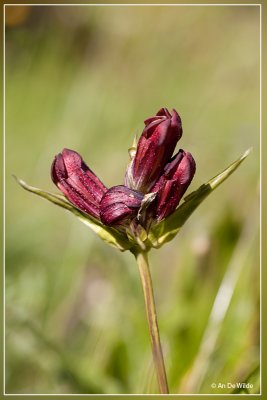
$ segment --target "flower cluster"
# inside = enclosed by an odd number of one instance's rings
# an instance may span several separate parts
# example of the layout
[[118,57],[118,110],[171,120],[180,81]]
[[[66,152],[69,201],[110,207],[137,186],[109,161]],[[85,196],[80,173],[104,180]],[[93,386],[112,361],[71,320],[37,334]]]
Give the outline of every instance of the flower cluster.
[[195,161],[190,153],[180,149],[177,154],[173,155],[174,150],[178,141],[182,135],[182,126],[180,117],[174,109],[171,115],[166,108],[162,108],[155,116],[145,120],[145,126],[137,145],[131,153],[131,159],[126,172],[124,185],[114,186],[108,189],[84,162],[80,155],[72,150],[65,149],[55,157],[51,170],[52,180],[73,205],[93,218],[108,226],[114,227],[120,230],[135,229],[139,226],[148,231],[152,223],[157,223],[173,213],[192,180],[195,172]]

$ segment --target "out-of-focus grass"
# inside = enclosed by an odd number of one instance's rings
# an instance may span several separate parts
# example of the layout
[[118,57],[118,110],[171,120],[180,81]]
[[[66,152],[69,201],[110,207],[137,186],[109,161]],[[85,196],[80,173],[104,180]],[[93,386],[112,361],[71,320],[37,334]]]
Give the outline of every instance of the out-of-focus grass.
[[[6,257],[6,393],[157,393],[157,387],[153,373],[147,325],[138,273],[132,256],[126,253],[120,254],[103,243],[70,215],[22,191],[10,177],[14,173],[34,185],[53,191],[49,171],[53,156],[65,146],[79,151],[91,167],[108,186],[121,183],[128,160],[127,149],[131,145],[134,134],[142,131],[142,121],[163,106],[177,109],[183,119],[184,133],[179,146],[193,153],[197,163],[197,172],[191,187],[191,191],[224,168],[250,146],[255,150],[238,171],[197,210],[177,238],[161,249],[150,254],[157,306],[171,392],[186,391],[199,356],[203,337],[216,296],[225,274],[237,265],[231,262],[238,251],[242,263],[229,308],[218,329],[218,336],[211,354],[205,361],[201,385],[189,390],[201,393],[228,393],[231,389],[211,389],[211,382],[242,382],[259,364],[259,268],[258,243],[259,105],[259,7],[31,7],[28,19],[10,23],[6,31],[6,200],[7,208]],[[258,373],[253,375],[254,392],[258,391]],[[244,236],[250,215],[254,215],[252,223]]]

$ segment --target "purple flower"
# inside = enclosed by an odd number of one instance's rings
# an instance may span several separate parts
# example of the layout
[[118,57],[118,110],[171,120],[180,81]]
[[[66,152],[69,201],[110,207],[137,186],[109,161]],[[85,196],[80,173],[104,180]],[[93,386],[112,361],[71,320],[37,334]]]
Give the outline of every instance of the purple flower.
[[124,225],[136,217],[144,196],[140,192],[130,189],[123,185],[119,185],[110,188],[104,195],[101,201],[100,208],[101,206],[100,217],[102,222],[106,225],[112,226],[115,225]]
[[77,152],[65,148],[61,153],[56,156],[51,167],[51,176],[53,181],[68,199],[72,203],[78,208],[84,212],[97,219],[100,219],[100,202],[107,189],[99,179],[84,162],[81,157]]
[[[63,193],[71,203],[88,215],[97,219],[105,225],[115,227],[121,230],[133,229],[138,233],[138,227],[148,231],[153,221],[158,222],[165,218],[175,210],[195,174],[195,162],[191,154],[182,150],[172,157],[176,144],[182,135],[181,119],[175,110],[170,114],[166,108],[162,108],[155,116],[145,120],[145,127],[137,145],[136,153],[132,159],[125,176],[125,185],[114,186],[108,190],[99,179],[84,162],[80,155],[74,151],[66,149],[56,156],[51,169],[52,180]],[[133,231],[128,233],[135,235]]]
[[164,219],[174,211],[178,205],[181,199],[191,182],[195,173],[196,167],[194,159],[190,153],[180,149],[179,151],[164,168],[164,172],[151,191],[153,192],[157,192],[157,196],[154,203],[150,206],[153,210],[153,216],[158,221]]
[[145,120],[145,127],[138,143],[136,153],[127,170],[125,178],[125,183],[129,188],[140,191],[144,193],[149,193],[151,189],[163,172],[166,163],[170,160],[176,145],[182,134],[182,127],[181,120],[177,112],[173,110],[172,116],[166,108],[162,108],[155,116]]

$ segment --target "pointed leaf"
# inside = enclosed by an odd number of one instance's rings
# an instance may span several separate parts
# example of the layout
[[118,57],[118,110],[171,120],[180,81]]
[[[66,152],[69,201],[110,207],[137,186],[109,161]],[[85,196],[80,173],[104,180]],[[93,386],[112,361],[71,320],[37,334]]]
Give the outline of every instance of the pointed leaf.
[[153,227],[150,232],[148,237],[153,247],[159,248],[165,243],[169,241],[178,233],[180,229],[193,212],[212,191],[216,188],[233,173],[249,154],[252,149],[249,149],[238,159],[229,166],[222,172],[211,179],[205,184],[201,185],[197,190],[185,197],[184,202],[177,208],[175,212],[165,219],[158,224]]
[[110,245],[117,248],[122,251],[129,249],[132,245],[129,241],[125,235],[112,228],[102,225],[101,222],[88,215],[84,213],[78,209],[66,199],[63,195],[51,193],[29,185],[22,180],[14,176],[14,177],[18,184],[26,190],[39,196],[44,198],[49,201],[71,212],[82,222],[93,230],[99,237]]

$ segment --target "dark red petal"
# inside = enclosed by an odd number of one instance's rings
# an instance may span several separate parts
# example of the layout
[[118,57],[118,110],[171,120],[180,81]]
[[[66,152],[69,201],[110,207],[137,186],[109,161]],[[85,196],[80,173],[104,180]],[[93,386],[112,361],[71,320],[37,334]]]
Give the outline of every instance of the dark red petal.
[[142,135],[146,137],[147,138],[151,137],[151,136],[156,134],[157,131],[159,135],[159,133],[163,130],[166,135],[168,129],[170,126],[170,119],[165,119],[161,118],[161,119],[154,121],[147,125],[144,129]]
[[173,156],[169,163],[165,165],[164,170],[164,175],[163,173],[164,178],[162,179],[172,179],[177,171],[179,166],[185,155],[185,153],[181,148],[178,153]]
[[188,182],[190,183],[195,173],[196,167],[195,161],[192,156],[189,152],[185,152],[185,155],[182,160],[179,166],[179,171],[177,171],[177,174],[173,174],[176,180],[178,178],[181,185],[187,185],[188,187]]
[[99,179],[85,163],[77,152],[65,148],[62,152],[62,157],[64,161],[68,179],[71,179],[72,182],[77,189],[84,190],[84,189],[89,192],[92,198],[99,202],[107,189]]
[[163,174],[152,189],[153,192],[157,192],[157,197],[155,202],[152,206],[154,210],[154,214],[158,221],[164,219],[174,211],[178,205],[181,199],[191,182],[195,173],[196,165],[195,167],[195,162],[191,154],[180,149],[179,151],[166,166]]
[[63,181],[58,184],[58,187],[68,199],[70,202],[74,204],[77,208],[86,213],[98,219],[99,219],[100,208],[99,204],[97,204],[87,199],[89,198],[84,197],[83,193],[82,193],[78,191],[66,181],[63,180]]
[[173,112],[171,118],[171,126],[173,129],[178,131],[178,141],[181,138],[183,130],[182,129],[182,124],[181,119],[179,115],[175,109],[173,109]]
[[100,202],[107,189],[98,178],[84,162],[79,154],[72,150],[64,149],[61,154],[57,155],[51,167],[51,175],[53,181],[64,194],[76,207],[89,214],[99,219],[99,212]]
[[102,222],[107,225],[121,225],[126,223],[130,220],[137,216],[138,211],[141,205],[143,199],[143,195],[136,191],[130,189],[122,185],[111,187],[106,193],[105,193],[101,201],[100,206],[100,217]]
[[156,115],[159,116],[166,116],[167,118],[171,118],[171,114],[169,112],[167,108],[161,108],[157,113]]
[[51,177],[54,183],[57,185],[58,182],[67,177],[67,173],[63,159],[62,155],[60,154],[58,154],[55,158],[52,164],[51,169]]
[[182,196],[181,193],[181,188],[178,182],[174,180],[170,180],[165,182],[164,188],[160,191],[158,193],[158,198],[157,205],[156,216],[158,220],[161,220],[165,218],[173,212],[179,203],[180,200]]
[[161,116],[153,116],[155,117],[146,118],[148,119],[144,120],[145,126],[146,126],[154,122],[157,123],[162,121],[163,120],[165,119]]
[[78,169],[75,174],[71,174],[67,180],[74,188],[84,193],[84,196],[97,203],[100,203],[101,199],[102,199],[103,195],[107,190],[99,179],[93,174],[91,170],[83,171],[82,169]]
[[66,169],[69,175],[74,174],[77,169],[81,168],[82,160],[81,156],[76,152],[72,150],[64,148],[62,152],[62,155]]

